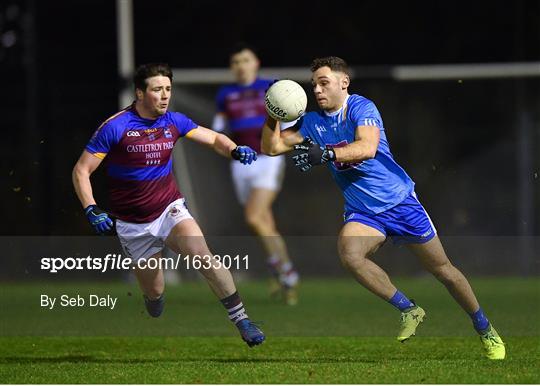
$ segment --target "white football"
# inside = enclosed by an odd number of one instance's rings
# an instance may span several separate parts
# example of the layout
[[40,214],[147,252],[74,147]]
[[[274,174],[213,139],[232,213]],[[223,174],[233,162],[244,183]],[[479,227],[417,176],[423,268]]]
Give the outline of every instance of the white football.
[[304,90],[297,82],[290,80],[280,80],[273,84],[266,93],[265,98],[265,105],[267,113],[273,118],[279,121],[286,122],[291,122],[299,118],[305,111],[307,104],[307,96]]

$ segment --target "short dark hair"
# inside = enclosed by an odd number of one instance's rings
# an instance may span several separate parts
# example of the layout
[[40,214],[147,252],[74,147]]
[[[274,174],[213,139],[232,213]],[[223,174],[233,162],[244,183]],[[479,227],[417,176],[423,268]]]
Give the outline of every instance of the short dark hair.
[[313,73],[321,67],[329,67],[333,71],[341,72],[346,74],[346,75],[350,76],[350,72],[349,67],[345,60],[335,56],[331,56],[327,57],[317,58],[312,61],[310,68]]
[[172,81],[173,76],[172,71],[169,65],[165,63],[147,63],[149,64],[144,64],[138,67],[135,73],[133,78],[135,89],[139,89],[145,92],[147,86],[146,79],[152,77],[160,75],[168,77]]
[[258,57],[258,54],[256,49],[251,45],[246,42],[241,41],[235,43],[230,47],[229,52],[229,58],[232,58],[232,56],[237,54],[244,50],[249,50],[254,53],[255,56]]

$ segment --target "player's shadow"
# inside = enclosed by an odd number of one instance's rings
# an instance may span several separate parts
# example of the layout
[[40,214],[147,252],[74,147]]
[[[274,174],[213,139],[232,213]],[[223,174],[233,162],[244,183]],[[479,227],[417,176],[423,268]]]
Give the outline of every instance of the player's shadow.
[[378,361],[364,358],[352,359],[348,359],[332,357],[293,358],[282,357],[278,358],[196,358],[192,357],[164,358],[157,359],[151,358],[100,358],[88,355],[65,355],[63,356],[40,357],[20,356],[8,356],[0,358],[0,364],[27,364],[50,363],[60,364],[61,363],[111,363],[128,364],[151,363],[199,363],[203,362],[226,363],[291,363],[305,364],[314,363],[378,363]]
[[13,356],[0,357],[0,364],[16,364],[39,363],[77,363],[94,362],[95,358],[91,356],[87,355],[64,355],[66,356],[50,357],[39,357],[19,356],[21,357]]
[[202,359],[196,360],[197,362],[204,361],[212,362],[217,363],[269,363],[267,362],[276,363],[295,363],[300,364],[321,363],[380,363],[377,361],[363,358],[353,359],[346,359],[322,357],[304,358],[292,358],[282,357],[280,358],[232,358],[228,359],[224,358],[206,359]]

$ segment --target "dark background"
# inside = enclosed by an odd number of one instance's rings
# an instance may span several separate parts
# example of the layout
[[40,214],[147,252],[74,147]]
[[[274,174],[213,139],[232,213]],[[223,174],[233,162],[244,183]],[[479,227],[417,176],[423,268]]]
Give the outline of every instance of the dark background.
[[[136,64],[152,61],[166,61],[173,67],[227,67],[229,45],[240,39],[257,46],[263,66],[307,66],[315,56],[340,55],[353,66],[376,65],[540,61],[540,1],[449,2],[445,1],[393,2],[357,1],[341,5],[329,2],[223,2],[203,1],[191,2],[134,0],[134,15]],[[1,169],[2,235],[91,235],[71,184],[71,170],[84,146],[100,122],[117,111],[118,93],[124,82],[117,77],[116,9],[114,1],[4,1],[0,5],[1,65],[2,162]],[[536,235],[540,234],[539,171],[540,78],[398,83],[388,80],[354,80],[351,90],[372,98],[380,108],[394,155],[416,181],[418,191],[442,235]],[[339,227],[342,202],[339,193],[324,169],[300,179],[289,163],[282,199],[276,203],[276,212],[283,234],[337,234]],[[188,159],[206,160],[204,166],[197,162],[190,165],[204,230],[214,235],[247,233],[228,178],[228,165],[209,152],[191,144],[185,148]],[[524,173],[535,199],[525,225],[519,207],[520,150],[519,121],[524,119],[530,121],[526,141],[533,156]],[[208,114],[191,114],[201,124],[210,125],[214,87],[190,85],[187,90],[208,100]],[[95,196],[106,208],[106,195],[102,170],[94,178]],[[182,100],[175,100],[175,107],[183,112],[182,107]],[[207,178],[209,169],[217,172],[216,178]],[[319,222],[329,225],[305,227]]]

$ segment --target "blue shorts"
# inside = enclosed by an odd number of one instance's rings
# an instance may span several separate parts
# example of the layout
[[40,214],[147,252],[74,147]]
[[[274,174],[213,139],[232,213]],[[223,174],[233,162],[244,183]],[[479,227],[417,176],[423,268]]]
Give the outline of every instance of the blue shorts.
[[370,215],[352,211],[348,211],[344,213],[344,222],[358,222],[376,229],[385,235],[391,237],[394,243],[398,244],[415,243],[425,243],[435,237],[437,232],[426,211],[418,200],[416,195],[413,191],[407,198],[397,205],[381,213]]

